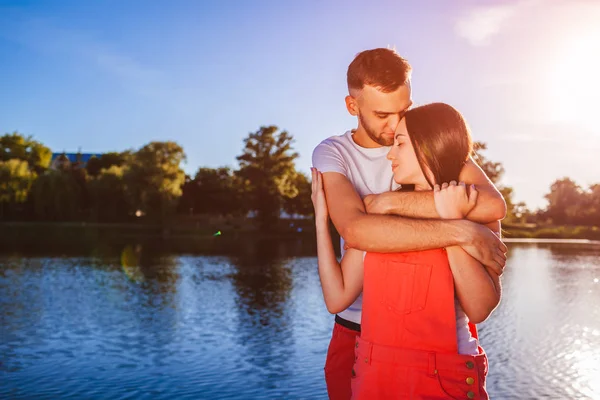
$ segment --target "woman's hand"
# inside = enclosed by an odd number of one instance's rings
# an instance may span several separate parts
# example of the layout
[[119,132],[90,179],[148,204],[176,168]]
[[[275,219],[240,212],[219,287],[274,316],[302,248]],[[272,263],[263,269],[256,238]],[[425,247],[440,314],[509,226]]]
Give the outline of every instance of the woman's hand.
[[456,180],[449,183],[443,183],[441,186],[436,184],[434,187],[434,199],[437,212],[442,219],[464,219],[476,205],[478,193],[473,185],[471,185],[469,194],[467,194],[466,186],[464,182],[456,183]]
[[311,198],[313,205],[315,214],[315,218],[316,222],[328,222],[328,209],[325,195],[323,187],[322,173],[315,168],[311,168],[312,180],[311,188],[312,190]]

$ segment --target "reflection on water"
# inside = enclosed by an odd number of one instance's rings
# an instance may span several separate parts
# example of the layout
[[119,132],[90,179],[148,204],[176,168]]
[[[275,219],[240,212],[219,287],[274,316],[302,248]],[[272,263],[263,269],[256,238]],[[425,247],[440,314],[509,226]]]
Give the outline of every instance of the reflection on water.
[[596,280],[600,275],[600,246],[557,244],[511,244],[508,268],[503,278],[504,290],[502,303],[491,319],[482,325],[482,341],[490,357],[490,386],[500,398],[548,398],[565,399],[600,398],[600,338],[597,334],[600,330],[600,286]]
[[[120,398],[211,398],[326,398],[322,370],[333,320],[323,305],[312,241],[276,241],[270,240],[214,241],[209,247],[166,245],[143,240],[105,247],[86,256],[61,250],[62,256],[44,256],[43,251],[34,256],[0,255],[0,398],[92,398],[97,399]],[[494,399],[600,399],[600,246],[585,244],[511,244],[504,284],[503,301],[490,320],[480,325],[481,339],[490,359],[489,392]]]

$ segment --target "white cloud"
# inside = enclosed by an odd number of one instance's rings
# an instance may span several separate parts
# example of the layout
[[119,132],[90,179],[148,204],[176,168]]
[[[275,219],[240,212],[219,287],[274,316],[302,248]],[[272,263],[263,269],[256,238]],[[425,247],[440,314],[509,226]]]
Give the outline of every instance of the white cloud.
[[471,9],[456,22],[455,29],[456,33],[461,37],[465,39],[473,46],[485,46],[490,44],[493,37],[499,33],[508,23],[512,17],[521,13],[526,9],[538,3],[538,0],[522,0],[508,4],[489,6],[480,6]]

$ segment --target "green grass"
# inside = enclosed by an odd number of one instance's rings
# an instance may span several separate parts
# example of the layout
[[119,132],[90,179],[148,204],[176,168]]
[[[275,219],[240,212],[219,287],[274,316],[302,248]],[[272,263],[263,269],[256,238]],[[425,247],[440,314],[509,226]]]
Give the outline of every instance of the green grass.
[[528,238],[561,239],[577,239],[600,240],[600,228],[596,226],[591,227],[589,226],[529,226],[507,225],[503,227],[503,233],[506,238]]

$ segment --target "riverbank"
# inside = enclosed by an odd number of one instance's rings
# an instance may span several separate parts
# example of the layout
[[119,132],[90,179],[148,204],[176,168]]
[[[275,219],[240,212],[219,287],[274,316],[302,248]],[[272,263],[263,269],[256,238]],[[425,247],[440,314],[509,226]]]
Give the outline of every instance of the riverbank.
[[119,254],[128,246],[141,246],[147,251],[160,253],[183,254],[230,254],[238,251],[253,252],[255,248],[267,253],[277,250],[278,245],[301,247],[298,251],[302,254],[311,255],[316,252],[312,220],[297,220],[281,221],[278,226],[267,232],[259,232],[250,221],[222,218],[206,218],[183,221],[171,221],[167,224],[135,223],[41,222],[8,222],[0,223],[0,253],[15,254],[109,256]]
[[505,238],[524,239],[575,239],[596,240],[600,240],[600,228],[596,226],[559,226],[545,225],[527,224],[517,225],[505,224],[503,227],[503,234]]
[[[103,253],[119,251],[126,245],[143,243],[147,247],[152,247],[177,252],[209,253],[226,251],[230,247],[240,243],[254,243],[260,247],[265,243],[276,241],[298,242],[305,243],[310,254],[309,244],[314,244],[314,225],[311,219],[296,219],[280,220],[278,225],[267,231],[258,230],[251,219],[219,217],[204,217],[186,218],[180,217],[165,224],[139,223],[42,222],[0,222],[0,250],[4,252],[20,252],[38,249],[46,254],[48,251],[62,253],[80,250],[87,254],[98,251]],[[503,227],[503,237],[509,242],[528,240],[579,240],[600,241],[600,228],[580,226],[543,226],[531,224],[513,225],[506,223]],[[332,228],[332,233],[336,247],[339,242],[337,232]]]
[[[314,235],[314,225],[312,219],[281,219],[278,224],[268,231],[262,231],[258,230],[252,219],[227,217],[179,217],[164,224],[142,223],[104,223],[82,222],[0,222],[0,236],[17,236],[35,234],[42,234],[46,236],[51,234],[93,232],[110,232],[125,236],[189,237],[200,238],[207,238],[219,236],[240,236],[269,237]],[[594,226],[562,226],[527,224],[503,224],[503,234],[504,238],[527,239],[577,239],[600,240],[600,227]]]

